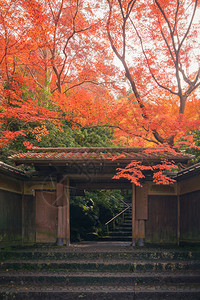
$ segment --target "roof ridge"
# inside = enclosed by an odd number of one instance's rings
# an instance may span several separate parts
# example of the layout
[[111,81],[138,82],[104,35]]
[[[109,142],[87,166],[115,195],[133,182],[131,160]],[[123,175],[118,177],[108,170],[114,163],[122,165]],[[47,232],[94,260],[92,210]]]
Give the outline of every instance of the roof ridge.
[[[48,147],[50,148],[34,148],[29,152],[37,152],[35,153],[44,152],[66,152],[80,152],[78,153],[85,152],[105,152],[109,151],[116,152],[133,152],[131,151],[138,152],[148,149],[149,148],[143,147],[62,147],[54,148]],[[150,148],[153,149],[154,149],[154,147]]]

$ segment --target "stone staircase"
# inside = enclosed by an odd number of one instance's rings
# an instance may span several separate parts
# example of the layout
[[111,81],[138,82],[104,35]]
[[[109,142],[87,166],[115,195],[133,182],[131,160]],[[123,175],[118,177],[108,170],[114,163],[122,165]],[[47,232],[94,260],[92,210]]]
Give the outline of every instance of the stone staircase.
[[108,234],[99,239],[105,241],[130,241],[131,243],[132,239],[132,208],[130,205],[130,207],[124,214],[124,221],[122,222],[113,229],[112,227],[110,228]]
[[0,299],[68,299],[85,299],[89,300],[94,299],[121,299],[119,300],[128,299],[185,299],[189,300],[194,299],[200,299],[200,248],[161,248],[131,247],[129,242],[86,242],[84,243],[75,244],[68,247],[62,247],[38,245],[33,247],[26,247],[19,249],[5,249],[0,251]]

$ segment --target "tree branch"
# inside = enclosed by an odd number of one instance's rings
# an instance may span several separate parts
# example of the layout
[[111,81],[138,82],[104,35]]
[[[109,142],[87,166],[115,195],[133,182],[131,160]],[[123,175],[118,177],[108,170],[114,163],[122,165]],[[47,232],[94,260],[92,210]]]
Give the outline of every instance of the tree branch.
[[85,83],[91,83],[99,86],[103,84],[109,84],[107,83],[111,84],[115,82],[101,82],[101,83],[91,80],[85,80],[81,82],[73,85],[65,90],[64,93],[66,93],[70,90],[76,87],[80,86]]
[[180,49],[183,43],[188,35],[192,25],[196,11],[198,0],[195,0],[195,4],[193,12],[189,25],[185,34],[182,40],[179,45],[178,50],[179,52],[180,50]]
[[161,84],[157,79],[152,71],[151,67],[149,63],[149,60],[147,56],[144,48],[142,39],[140,35],[131,18],[130,19],[130,20],[138,37],[140,41],[141,46],[143,54],[146,60],[148,67],[149,70],[152,77],[158,86],[166,90],[175,95],[178,95],[178,93],[173,91],[167,87]]

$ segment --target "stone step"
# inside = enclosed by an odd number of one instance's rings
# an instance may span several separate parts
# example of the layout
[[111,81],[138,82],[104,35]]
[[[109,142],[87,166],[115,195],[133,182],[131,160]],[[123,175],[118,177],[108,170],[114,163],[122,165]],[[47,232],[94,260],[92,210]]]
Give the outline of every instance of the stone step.
[[132,230],[132,221],[131,220],[129,221],[124,221],[124,223],[121,223],[120,227],[123,226],[127,226],[131,227]]
[[113,247],[110,242],[111,247],[101,247],[102,242],[98,242],[99,248],[92,248],[83,247],[81,248],[72,246],[68,247],[52,247],[41,249],[33,248],[30,250],[24,250],[6,251],[0,252],[0,261],[11,260],[38,260],[36,259],[45,260],[62,260],[66,259],[71,260],[78,260],[84,258],[88,260],[95,259],[112,259],[116,260],[120,259],[127,260],[147,260],[149,259],[153,261],[160,260],[194,260],[200,260],[200,251],[187,250],[183,250],[182,248],[173,249],[161,248],[151,248],[145,247],[141,248],[128,246],[119,246]]
[[108,286],[93,285],[87,286],[65,286],[67,287],[59,286],[45,286],[36,288],[32,285],[25,287],[17,286],[10,288],[2,288],[0,294],[1,298],[6,300],[13,299],[17,300],[20,299],[29,299],[27,300],[38,299],[47,300],[62,299],[75,300],[79,299],[94,300],[104,300],[127,299],[125,300],[142,299],[148,300],[151,299],[177,299],[182,300],[186,299],[188,300],[199,299],[200,288],[198,284],[198,286],[178,286],[174,285],[170,286],[154,286],[150,285],[141,287],[133,285],[123,286],[108,285]]
[[124,242],[91,242],[62,247],[39,245],[32,247],[26,247],[23,249],[6,250],[0,252],[0,299],[6,300],[13,299],[43,299],[86,299],[90,300],[139,299],[176,299],[199,299],[200,291],[200,248],[185,247],[167,248],[130,247],[128,243]]
[[132,218],[130,217],[125,217],[124,222],[127,223],[131,223],[132,225]]
[[135,260],[135,261],[106,259],[100,260],[88,260],[51,260],[50,261],[40,260],[10,261],[6,261],[1,263],[1,272],[6,272],[15,270],[17,271],[21,270],[34,271],[51,271],[62,270],[67,272],[78,271],[83,271],[114,272],[133,272],[137,271],[146,272],[150,271],[154,272],[177,271],[196,271],[200,270],[200,261],[164,261],[143,261]]
[[126,217],[129,216],[127,217],[132,217],[132,209],[129,210],[131,211],[126,211],[124,214],[125,218]]
[[52,284],[55,286],[58,285],[65,285],[84,284],[88,284],[92,285],[96,284],[103,285],[109,285],[114,284],[123,286],[124,285],[132,285],[151,284],[158,285],[165,284],[163,285],[176,284],[200,284],[200,275],[199,273],[188,271],[190,272],[185,271],[184,274],[176,273],[177,274],[169,273],[165,272],[164,274],[156,273],[127,273],[117,272],[113,273],[85,272],[37,272],[8,272],[0,273],[0,285],[15,286],[17,285],[22,286],[26,286],[30,284],[38,286]]
[[131,221],[132,223],[132,216],[130,215],[125,215],[124,218],[125,223],[127,221]]
[[131,236],[132,231],[129,227],[123,226],[124,227],[121,226],[115,229],[110,230],[109,233],[112,232],[122,231],[125,232],[129,232]]
[[129,231],[124,231],[119,229],[115,231],[109,231],[109,235],[110,237],[121,236],[129,236],[130,238],[131,234]]
[[132,241],[132,237],[129,235],[125,236],[118,235],[114,236],[105,236],[101,238],[99,238],[99,240],[104,241],[127,241],[131,242]]
[[122,225],[117,228],[116,229],[116,230],[120,230],[132,232],[132,227],[131,227],[128,225],[124,224]]
[[[128,217],[125,216],[123,221],[122,219],[119,221],[123,224],[127,224],[126,223],[132,224],[132,218],[127,216]],[[124,223],[122,223],[122,222],[123,222]]]
[[132,227],[131,224],[127,223],[124,223],[120,225],[120,228],[127,228],[131,231],[132,231]]

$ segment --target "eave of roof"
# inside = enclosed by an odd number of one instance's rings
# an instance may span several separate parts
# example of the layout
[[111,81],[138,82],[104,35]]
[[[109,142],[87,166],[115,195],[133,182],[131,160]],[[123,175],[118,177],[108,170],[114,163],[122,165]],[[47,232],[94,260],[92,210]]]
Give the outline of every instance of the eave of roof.
[[27,178],[29,177],[25,171],[24,173],[24,171],[14,167],[5,163],[0,161],[0,173],[11,175],[14,177],[21,178]]
[[[164,159],[168,159],[177,162],[186,162],[192,158],[193,158],[193,155],[188,155],[180,153],[175,154],[163,151],[161,148],[159,153],[156,148],[154,153],[146,152],[151,148],[115,147],[92,147],[88,148],[85,147],[81,148],[42,148],[34,149],[30,152],[17,154],[10,157],[13,160],[18,164],[22,163],[27,164],[49,164],[47,163],[65,164],[69,162],[105,162],[109,164],[128,163],[133,160],[145,162],[159,162]],[[154,150],[152,147],[151,150]]]
[[179,172],[178,172],[177,176],[177,180],[180,181],[187,178],[197,175],[200,175],[200,163],[193,165]]

